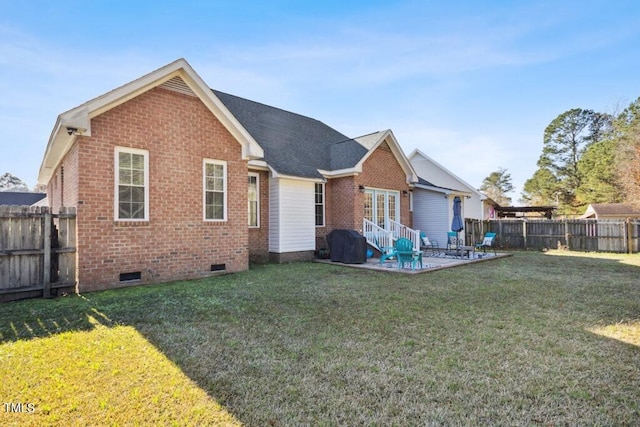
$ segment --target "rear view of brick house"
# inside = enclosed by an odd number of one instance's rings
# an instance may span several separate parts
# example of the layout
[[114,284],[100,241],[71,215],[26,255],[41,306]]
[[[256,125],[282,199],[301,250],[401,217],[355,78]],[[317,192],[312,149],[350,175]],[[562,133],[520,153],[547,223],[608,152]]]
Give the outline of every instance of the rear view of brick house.
[[130,285],[202,277],[220,271],[233,272],[247,269],[250,261],[311,259],[317,240],[335,228],[352,228],[363,232],[363,218],[382,227],[391,222],[411,224],[408,195],[417,177],[390,130],[351,139],[316,120],[210,89],[185,60],[181,59],[60,115],[51,134],[39,173],[39,182],[47,185],[48,203],[54,211],[63,206],[77,206],[77,284],[80,292]]

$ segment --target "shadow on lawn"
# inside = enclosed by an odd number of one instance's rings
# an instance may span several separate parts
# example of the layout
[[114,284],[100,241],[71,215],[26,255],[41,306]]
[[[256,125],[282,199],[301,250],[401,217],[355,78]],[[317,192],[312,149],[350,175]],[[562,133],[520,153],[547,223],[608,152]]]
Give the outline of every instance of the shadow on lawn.
[[61,333],[92,330],[99,324],[110,327],[115,325],[110,319],[85,297],[72,295],[48,300],[27,300],[4,303],[0,303],[0,343],[37,338],[44,338]]
[[[250,287],[237,294],[238,298],[230,307],[227,301],[207,295],[192,295],[199,290],[209,288],[207,282],[221,279],[217,278],[155,285],[60,297],[49,300],[37,299],[0,303],[0,342],[45,337],[64,332],[77,331],[88,331],[94,329],[97,323],[109,327],[121,322],[134,326],[138,323],[146,324],[149,316],[161,314],[163,318],[172,317],[178,322],[182,319],[188,324],[199,318],[203,320],[219,314],[223,319],[239,308],[238,303],[251,303]],[[586,253],[559,251],[552,251],[540,257],[524,260],[528,268],[538,268],[548,276],[554,275],[578,277],[587,268],[593,271],[589,275],[591,280],[601,278],[596,286],[609,289],[615,287],[617,291],[609,295],[613,297],[619,294],[621,287],[636,287],[636,276],[629,277],[626,273],[637,274],[634,270],[640,268],[640,255],[630,255],[623,258],[593,258]],[[640,318],[640,313],[633,309],[626,313],[615,306],[612,312],[603,312],[604,317],[619,321]],[[337,266],[330,274],[347,277],[358,274],[350,269]],[[518,275],[518,257],[503,262],[506,268],[511,269]],[[575,290],[587,291],[595,285],[575,282]],[[635,306],[635,302],[621,296],[629,301],[625,306]],[[464,275],[471,270],[456,270]],[[372,274],[370,278],[374,278],[381,272]],[[468,269],[475,269],[475,266],[464,266]],[[191,288],[184,290],[184,283]],[[485,271],[491,272],[490,265]],[[579,292],[573,295],[580,297]],[[230,275],[221,277],[234,277]]]
[[[424,327],[425,313],[411,310],[443,309],[434,302],[430,307],[428,299],[455,300],[467,292],[469,307],[485,316],[505,288],[516,288],[529,294],[515,298],[517,302],[537,297],[534,308],[545,314],[553,309],[568,320],[564,326],[551,319],[544,330],[565,327],[583,348],[601,347],[602,335],[579,335],[590,327],[640,318],[640,294],[636,282],[639,260],[597,259],[568,254],[526,255],[419,276],[399,276],[388,273],[366,272],[333,266],[307,265],[263,266],[248,272],[202,280],[117,290],[46,300],[22,301],[0,305],[0,341],[4,342],[50,336],[57,333],[92,330],[99,323],[106,326],[131,325],[205,391],[247,425],[266,425],[284,417],[302,424],[320,421],[326,415],[347,424],[358,423],[359,412],[375,423],[376,396],[357,397],[363,389],[378,393],[400,386],[382,381],[399,363],[418,364],[413,358],[397,359],[399,353],[436,352],[439,345],[447,349],[428,365],[442,364],[441,357],[468,357],[463,337],[433,338],[432,347],[420,349],[425,337],[414,333]],[[437,387],[429,378],[414,377],[407,385],[401,377],[389,377],[416,395]],[[518,321],[535,315],[527,304],[518,312]],[[440,398],[466,405],[458,392]],[[398,424],[403,419],[390,417],[380,420],[380,424]],[[502,320],[485,317],[480,320],[502,327]],[[399,414],[410,414],[413,408],[399,407]],[[601,350],[613,355],[623,347]],[[408,398],[398,404],[413,405]],[[470,359],[481,368],[482,360]],[[452,359],[449,370],[459,365]],[[546,294],[538,296],[537,285]],[[403,395],[390,395],[391,401]],[[435,337],[438,329],[429,329]],[[469,325],[461,324],[461,332]],[[371,384],[364,382],[368,374]],[[473,376],[475,367],[466,376]]]

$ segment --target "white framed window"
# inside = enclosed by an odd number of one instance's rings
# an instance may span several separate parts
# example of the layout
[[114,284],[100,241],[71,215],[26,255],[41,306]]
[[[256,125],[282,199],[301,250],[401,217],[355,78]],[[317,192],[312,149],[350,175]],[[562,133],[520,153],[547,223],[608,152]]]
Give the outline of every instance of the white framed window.
[[315,183],[315,223],[316,227],[321,227],[325,226],[325,183]]
[[218,160],[203,159],[203,189],[204,221],[227,221],[227,162]]
[[249,227],[259,228],[260,224],[259,183],[259,173],[248,173],[248,223]]
[[147,150],[135,149],[123,147],[115,147],[115,178],[114,217],[116,221],[149,221],[149,187],[148,183],[149,163],[149,155]]

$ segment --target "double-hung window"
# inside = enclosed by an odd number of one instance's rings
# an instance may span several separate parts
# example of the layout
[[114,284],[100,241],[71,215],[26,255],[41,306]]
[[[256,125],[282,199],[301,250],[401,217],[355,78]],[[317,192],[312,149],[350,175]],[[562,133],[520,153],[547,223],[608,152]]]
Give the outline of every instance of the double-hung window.
[[226,221],[227,217],[227,176],[226,169],[227,165],[225,161],[213,160],[205,159],[203,163],[203,177],[204,219],[211,221]]
[[147,150],[134,149],[122,147],[115,147],[115,219],[129,221],[144,221],[149,219],[149,196],[148,173],[149,167],[148,154]]
[[321,227],[325,226],[325,183],[315,183],[315,224],[317,227]]
[[256,173],[249,173],[248,178],[248,223],[249,227],[259,227],[259,175]]

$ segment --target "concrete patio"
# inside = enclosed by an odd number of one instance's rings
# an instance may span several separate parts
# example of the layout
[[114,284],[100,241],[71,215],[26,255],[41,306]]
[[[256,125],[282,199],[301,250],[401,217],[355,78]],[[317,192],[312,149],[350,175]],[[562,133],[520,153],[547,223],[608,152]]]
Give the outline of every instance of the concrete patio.
[[470,257],[459,257],[448,255],[444,255],[444,253],[433,254],[429,252],[428,254],[423,253],[423,267],[417,266],[415,271],[406,266],[400,270],[395,259],[386,261],[381,264],[378,258],[368,258],[366,262],[362,264],[349,264],[338,262],[334,262],[329,259],[315,259],[316,262],[338,265],[347,267],[383,271],[404,274],[418,274],[475,263],[488,261],[511,256],[513,254],[505,253],[499,253],[495,254],[487,252],[487,253],[478,252],[472,253]]

